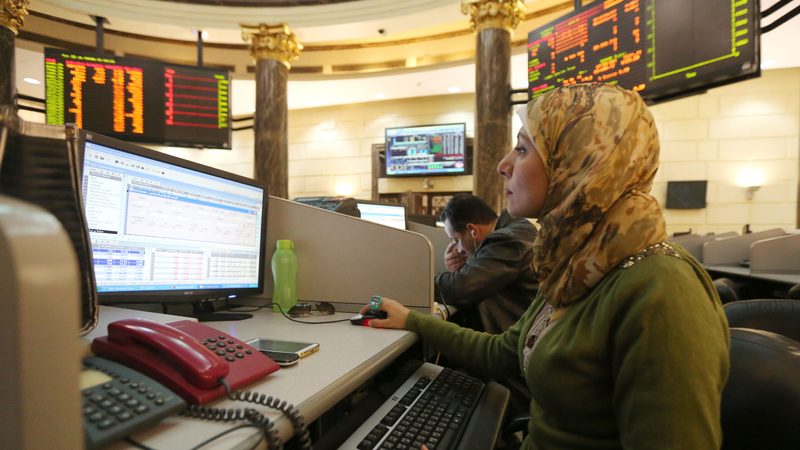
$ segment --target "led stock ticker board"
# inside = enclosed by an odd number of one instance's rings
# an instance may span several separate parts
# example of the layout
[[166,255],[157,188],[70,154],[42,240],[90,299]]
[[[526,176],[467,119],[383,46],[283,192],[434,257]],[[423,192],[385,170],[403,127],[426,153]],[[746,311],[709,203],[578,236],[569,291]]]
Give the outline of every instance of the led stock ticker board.
[[222,148],[230,148],[231,136],[229,102],[229,74],[223,70],[166,64],[155,61],[76,52],[47,48],[45,54],[46,122],[50,124],[74,123],[81,128],[125,140],[183,146]]
[[615,83],[638,92],[649,102],[671,99],[716,86],[759,75],[759,4],[752,0],[722,0],[706,1],[684,0],[599,0],[588,4],[561,18],[530,32],[528,36],[528,67],[529,95],[533,98],[557,87],[580,83],[599,82]]

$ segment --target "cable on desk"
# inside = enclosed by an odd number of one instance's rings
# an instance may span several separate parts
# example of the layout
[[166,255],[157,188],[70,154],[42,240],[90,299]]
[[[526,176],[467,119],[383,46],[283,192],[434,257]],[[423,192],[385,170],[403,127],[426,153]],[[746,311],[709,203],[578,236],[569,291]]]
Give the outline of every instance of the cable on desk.
[[293,425],[298,446],[302,450],[311,450],[311,438],[303,417],[295,407],[285,401],[260,393],[249,391],[237,391],[227,396],[230,400],[246,402],[264,406],[281,411],[285,415],[289,418]]
[[[196,450],[230,433],[240,429],[252,427],[260,429],[259,426],[252,424],[242,424],[219,433],[211,437],[190,449],[191,450]],[[126,437],[125,441],[138,448],[145,450],[155,450],[155,449],[134,440],[130,437]],[[250,449],[251,450],[256,448],[264,438],[262,433],[259,438]]]
[[[280,449],[283,447],[273,423],[263,414],[253,408],[237,409],[227,409],[194,405],[190,405],[181,415],[186,417],[219,422],[244,421],[250,422],[246,425],[256,427],[262,430],[267,441],[268,449]],[[195,447],[191,450],[201,447],[225,434],[241,427],[235,427],[211,438]]]
[[269,303],[257,307],[254,309],[237,309],[246,305],[231,305],[230,308],[238,308],[235,310],[230,309],[228,310],[239,312],[250,312],[257,311],[266,307],[277,306],[282,315],[289,320],[297,323],[308,324],[328,324],[333,323],[348,322],[350,318],[325,321],[303,321],[295,319],[291,317],[283,311],[282,307],[278,304]]

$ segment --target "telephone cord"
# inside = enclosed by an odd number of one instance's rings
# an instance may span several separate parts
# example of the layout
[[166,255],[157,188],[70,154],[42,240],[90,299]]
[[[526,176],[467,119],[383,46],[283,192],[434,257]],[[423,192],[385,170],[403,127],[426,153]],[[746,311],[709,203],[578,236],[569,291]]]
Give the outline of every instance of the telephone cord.
[[194,405],[190,405],[181,415],[187,417],[219,422],[246,421],[262,430],[267,441],[268,449],[282,449],[283,447],[273,423],[263,414],[253,408],[237,409],[227,409]]
[[295,436],[297,439],[298,448],[302,450],[311,450],[311,440],[309,432],[304,419],[297,409],[293,405],[289,404],[285,401],[260,393],[249,391],[237,391],[232,393],[228,392],[228,397],[230,400],[246,402],[260,405],[280,411],[289,418],[293,425],[295,430]]

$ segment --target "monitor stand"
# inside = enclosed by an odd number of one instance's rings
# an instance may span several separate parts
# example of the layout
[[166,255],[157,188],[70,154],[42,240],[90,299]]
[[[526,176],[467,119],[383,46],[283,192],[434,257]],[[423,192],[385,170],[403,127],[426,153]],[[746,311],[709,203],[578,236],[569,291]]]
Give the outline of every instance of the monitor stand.
[[199,322],[220,321],[234,321],[248,319],[253,317],[253,315],[248,313],[224,312],[216,312],[212,303],[203,301],[205,302],[200,302],[192,303],[192,316],[198,319]]

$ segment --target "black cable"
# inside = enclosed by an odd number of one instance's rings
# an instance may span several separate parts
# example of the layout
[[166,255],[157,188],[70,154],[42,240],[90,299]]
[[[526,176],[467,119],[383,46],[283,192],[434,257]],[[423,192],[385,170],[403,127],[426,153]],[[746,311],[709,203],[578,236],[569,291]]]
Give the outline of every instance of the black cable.
[[135,441],[130,437],[126,437],[125,440],[126,441],[132,445],[141,449],[146,450],[156,450],[154,449],[136,441]]
[[784,6],[790,3],[793,0],[778,0],[775,4],[764,10],[760,12],[760,18],[764,18],[779,10]]
[[[247,421],[248,425],[256,427],[262,430],[267,441],[268,449],[282,449],[282,444],[273,423],[263,414],[253,408],[237,409],[227,409],[195,405],[191,405],[180,414],[185,417],[194,418],[218,422]],[[197,447],[205,445],[211,441],[205,441]],[[211,438],[211,440],[217,439],[219,435]],[[225,434],[231,431],[227,430]]]
[[[297,323],[308,324],[326,324],[348,322],[350,318],[325,321],[304,321],[298,320],[293,318],[283,311],[282,307],[279,304],[270,303],[259,306],[252,310],[242,310],[238,309],[234,311],[247,312],[257,311],[263,308],[273,306],[277,306],[282,315],[289,320]],[[231,308],[239,308],[247,305],[230,305]]]
[[[247,423],[249,424],[242,424],[235,427],[229,429],[211,437],[210,438],[191,448],[190,450],[196,450],[203,447],[216,440],[232,432],[245,428],[260,428],[256,425]],[[256,448],[264,438],[262,434],[256,443],[251,449]]]
[[768,25],[761,27],[760,31],[763,34],[773,30],[799,14],[800,14],[800,6],[794,8],[781,17],[777,19]]
[[[310,434],[303,417],[295,407],[285,401],[260,393],[249,391],[237,391],[227,397],[231,400],[246,402],[264,406],[281,411],[292,423],[295,431],[294,435],[301,450],[311,450],[311,441]],[[273,448],[271,442],[269,448]]]

